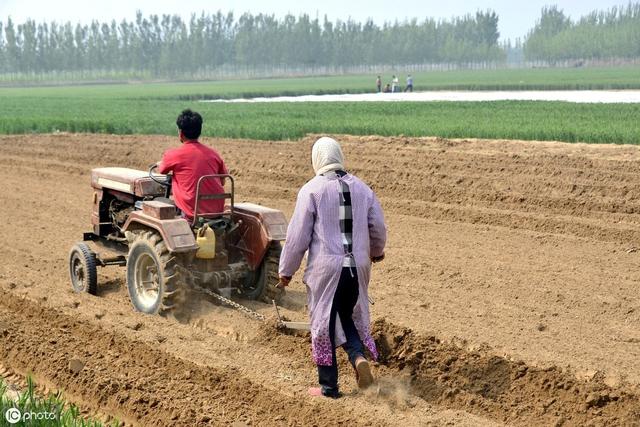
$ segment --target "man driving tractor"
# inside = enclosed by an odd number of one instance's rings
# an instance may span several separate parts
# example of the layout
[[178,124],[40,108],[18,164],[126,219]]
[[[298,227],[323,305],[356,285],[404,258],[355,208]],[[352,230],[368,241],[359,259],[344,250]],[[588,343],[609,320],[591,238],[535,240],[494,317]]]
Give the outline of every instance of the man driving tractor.
[[[196,193],[198,181],[202,176],[217,174],[228,174],[227,169],[219,153],[213,149],[200,143],[198,139],[201,133],[203,120],[200,114],[189,109],[185,109],[177,118],[176,123],[178,128],[179,138],[182,143],[180,147],[168,150],[164,153],[161,161],[158,166],[158,172],[164,174],[173,173],[172,188],[173,198],[177,207],[189,222],[193,219],[196,200]],[[204,199],[198,203],[198,213],[222,213],[224,209],[224,199]],[[201,194],[224,194],[224,179],[210,179],[203,182],[200,190]]]

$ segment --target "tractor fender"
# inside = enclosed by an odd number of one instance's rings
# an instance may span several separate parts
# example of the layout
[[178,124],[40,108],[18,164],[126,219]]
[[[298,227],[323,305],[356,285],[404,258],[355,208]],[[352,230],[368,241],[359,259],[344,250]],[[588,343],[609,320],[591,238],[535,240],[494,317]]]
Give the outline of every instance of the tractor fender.
[[265,255],[272,242],[285,240],[288,223],[286,217],[281,211],[274,209],[250,203],[240,203],[233,206],[233,218],[234,222],[239,223],[239,229],[241,236],[239,247],[245,254],[250,268],[255,269],[259,267],[262,262]]
[[184,218],[161,219],[155,217],[147,214],[142,211],[134,211],[129,216],[122,229],[125,233],[145,229],[152,229],[159,232],[170,253],[184,253],[194,251],[198,249],[194,234],[188,222]]

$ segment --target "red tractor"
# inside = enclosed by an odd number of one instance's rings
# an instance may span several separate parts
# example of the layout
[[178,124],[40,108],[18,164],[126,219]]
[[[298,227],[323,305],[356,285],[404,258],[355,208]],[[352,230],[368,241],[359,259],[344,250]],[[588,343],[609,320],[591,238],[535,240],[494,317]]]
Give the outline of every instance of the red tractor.
[[[92,169],[93,205],[91,220],[93,231],[83,234],[83,241],[74,245],[69,254],[69,268],[72,286],[75,291],[97,294],[97,267],[115,265],[127,267],[126,282],[131,301],[136,310],[146,313],[165,313],[180,307],[190,291],[198,291],[255,300],[278,301],[284,292],[276,287],[278,280],[278,266],[282,242],[286,238],[287,220],[281,211],[249,203],[234,203],[234,181],[231,175],[210,175],[201,177],[197,184],[194,218],[191,222],[179,215],[171,198],[171,175],[155,175],[155,164],[148,172],[118,167]],[[224,212],[200,212],[199,201],[221,198],[229,201]],[[200,194],[203,183],[209,179],[221,180],[225,185],[225,194]],[[85,241],[112,254],[96,253]]]

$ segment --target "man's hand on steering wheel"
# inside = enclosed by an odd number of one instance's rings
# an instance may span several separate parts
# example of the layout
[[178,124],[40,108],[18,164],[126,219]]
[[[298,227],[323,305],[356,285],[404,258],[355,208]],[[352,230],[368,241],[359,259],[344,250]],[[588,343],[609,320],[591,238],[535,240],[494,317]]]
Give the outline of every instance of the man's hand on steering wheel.
[[164,176],[164,180],[157,179],[157,175],[154,175],[154,171],[158,168],[159,163],[155,163],[150,166],[149,171],[149,177],[155,182],[164,187],[171,187],[171,179],[166,175]]

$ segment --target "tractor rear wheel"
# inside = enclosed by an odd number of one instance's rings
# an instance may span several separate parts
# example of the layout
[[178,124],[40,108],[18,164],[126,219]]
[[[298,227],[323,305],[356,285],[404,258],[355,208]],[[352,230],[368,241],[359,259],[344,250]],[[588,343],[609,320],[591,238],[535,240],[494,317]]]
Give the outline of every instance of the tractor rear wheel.
[[132,304],[137,311],[149,314],[165,314],[178,308],[184,300],[185,289],[179,260],[176,255],[169,253],[168,248],[158,233],[153,231],[143,231],[135,234],[130,245],[127,263],[127,287]]
[[254,300],[260,300],[270,304],[274,299],[278,304],[284,295],[285,291],[276,287],[279,281],[279,277],[278,273],[280,256],[282,249],[280,242],[272,242],[265,255],[261,264],[252,275],[248,277],[245,285],[240,288],[240,292],[243,298]]
[[71,283],[75,292],[87,292],[93,295],[97,295],[97,267],[96,258],[94,253],[86,243],[76,243],[72,248],[69,254],[69,268]]

